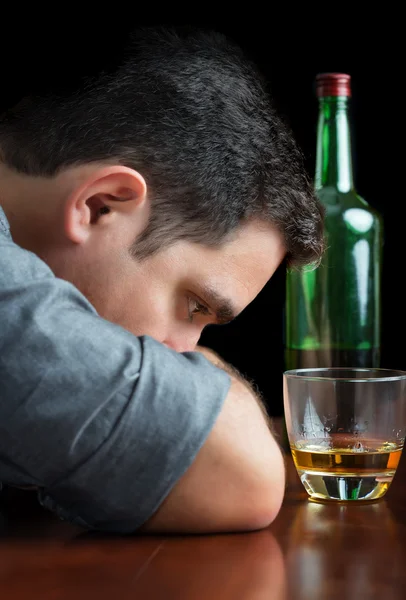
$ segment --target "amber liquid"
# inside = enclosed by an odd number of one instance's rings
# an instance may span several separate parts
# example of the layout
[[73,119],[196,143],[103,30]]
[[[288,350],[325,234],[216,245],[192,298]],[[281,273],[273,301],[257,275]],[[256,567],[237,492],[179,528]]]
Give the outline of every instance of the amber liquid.
[[383,496],[388,490],[396,471],[402,451],[402,446],[395,443],[364,439],[354,436],[342,434],[333,434],[329,438],[318,440],[317,439],[297,442],[291,446],[292,456],[297,470],[303,484],[310,497],[315,500],[336,500],[340,501],[363,500],[374,500]]

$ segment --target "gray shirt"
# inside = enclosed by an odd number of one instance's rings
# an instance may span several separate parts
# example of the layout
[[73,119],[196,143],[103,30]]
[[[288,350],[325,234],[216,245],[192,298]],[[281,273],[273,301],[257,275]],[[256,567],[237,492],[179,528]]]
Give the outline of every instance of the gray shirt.
[[88,528],[124,533],[134,531],[150,517],[190,465],[206,439],[220,411],[230,384],[229,376],[209,363],[200,353],[176,353],[147,336],[135,337],[124,329],[101,318],[83,295],[71,284],[56,277],[41,259],[13,242],[5,215],[0,207],[0,483],[37,486],[40,502],[63,518]]

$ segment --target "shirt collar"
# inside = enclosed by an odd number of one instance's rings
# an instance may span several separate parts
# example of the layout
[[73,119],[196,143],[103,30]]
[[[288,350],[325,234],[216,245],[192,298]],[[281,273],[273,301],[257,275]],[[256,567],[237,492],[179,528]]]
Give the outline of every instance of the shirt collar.
[[6,235],[10,236],[10,228],[9,223],[3,210],[0,205],[0,231],[1,231],[7,234]]

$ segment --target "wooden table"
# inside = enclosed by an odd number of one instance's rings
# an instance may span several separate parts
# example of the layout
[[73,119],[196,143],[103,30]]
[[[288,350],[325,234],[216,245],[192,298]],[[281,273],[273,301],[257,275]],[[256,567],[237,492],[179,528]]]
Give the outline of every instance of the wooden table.
[[375,503],[354,505],[320,504],[309,502],[289,458],[288,462],[288,482],[285,502],[278,517],[269,529],[254,533],[211,536],[109,537],[87,533],[59,520],[39,507],[32,492],[13,491],[3,494],[0,511],[0,598],[17,600],[30,598],[61,600],[147,599],[182,600],[270,600],[274,599],[315,600],[343,599],[348,600],[393,600],[406,598],[406,456],[402,457],[394,483],[384,499]]

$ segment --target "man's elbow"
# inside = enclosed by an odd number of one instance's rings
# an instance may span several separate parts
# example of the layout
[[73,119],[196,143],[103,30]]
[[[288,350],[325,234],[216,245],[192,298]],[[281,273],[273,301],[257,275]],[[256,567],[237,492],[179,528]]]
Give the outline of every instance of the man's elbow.
[[273,458],[272,462],[268,469],[260,475],[256,477],[256,484],[246,484],[249,488],[247,491],[248,501],[244,502],[245,508],[241,513],[242,529],[247,530],[258,530],[268,527],[276,518],[280,511],[284,496],[285,490],[285,468],[283,456],[280,454],[277,459]]
[[273,482],[269,485],[264,485],[263,492],[257,495],[257,500],[254,504],[254,509],[250,515],[247,529],[252,530],[258,530],[268,527],[276,518],[279,514],[284,496],[284,477],[277,482]]

